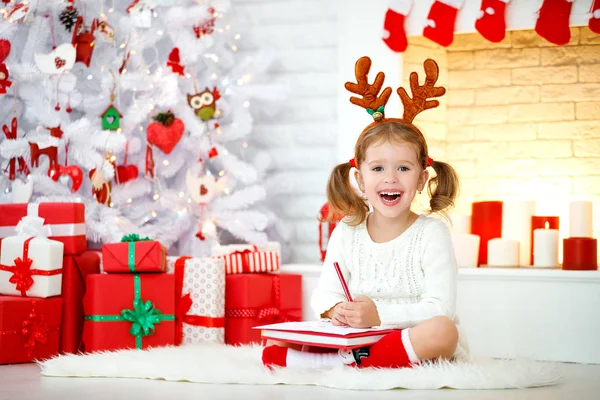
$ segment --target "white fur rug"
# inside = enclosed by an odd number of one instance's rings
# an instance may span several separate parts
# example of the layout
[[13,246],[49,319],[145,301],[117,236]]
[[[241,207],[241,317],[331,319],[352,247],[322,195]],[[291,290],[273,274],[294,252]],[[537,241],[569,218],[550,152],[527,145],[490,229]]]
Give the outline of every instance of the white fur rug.
[[246,346],[236,347],[220,345],[198,345],[192,346],[157,348],[149,350],[131,350],[83,355],[71,355],[61,356],[40,363],[43,375],[59,377],[101,377],[158,379],[220,384],[267,384],[316,385],[344,389],[369,390],[385,390],[398,388],[415,389],[436,389],[443,388],[466,389],[495,389],[537,387],[555,384],[559,378],[558,364],[519,360],[515,361],[507,360],[482,359],[459,363],[441,362],[427,364],[410,369],[357,369],[343,366],[329,370],[291,370],[283,368],[272,372],[262,365],[261,356],[262,348]]

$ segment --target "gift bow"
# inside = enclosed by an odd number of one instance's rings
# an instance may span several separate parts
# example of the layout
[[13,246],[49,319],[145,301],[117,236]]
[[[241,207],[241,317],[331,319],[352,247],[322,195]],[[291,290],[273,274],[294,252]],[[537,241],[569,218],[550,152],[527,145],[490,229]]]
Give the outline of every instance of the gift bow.
[[17,235],[22,236],[45,238],[52,236],[49,225],[44,225],[45,219],[38,216],[28,215],[22,218],[18,223],[15,229]]
[[240,258],[242,262],[242,271],[247,272],[251,271],[250,270],[249,261],[249,256],[247,256],[251,253],[257,252],[258,250],[257,246],[253,246],[253,249],[246,249],[242,251],[236,251],[231,253],[232,256],[240,255]]
[[139,336],[144,337],[155,333],[155,324],[162,322],[162,312],[154,307],[154,304],[149,300],[144,302],[140,298],[134,299],[133,310],[129,309],[125,309],[120,312],[123,319],[132,323],[130,330],[130,334],[137,337]]
[[121,238],[121,242],[132,242],[145,241],[149,241],[152,240],[148,237],[142,238],[137,234],[132,233],[132,234],[125,235]]
[[28,352],[28,356],[31,357],[37,343],[46,344],[48,333],[48,328],[43,319],[43,316],[35,314],[35,312],[31,312],[28,319],[24,320],[22,323],[21,334],[24,338],[25,342],[24,346]]
[[16,289],[23,293],[30,289],[34,282],[31,272],[31,267],[33,260],[24,255],[24,259],[17,257],[14,261],[14,267],[13,274],[8,281],[11,283],[16,284]]

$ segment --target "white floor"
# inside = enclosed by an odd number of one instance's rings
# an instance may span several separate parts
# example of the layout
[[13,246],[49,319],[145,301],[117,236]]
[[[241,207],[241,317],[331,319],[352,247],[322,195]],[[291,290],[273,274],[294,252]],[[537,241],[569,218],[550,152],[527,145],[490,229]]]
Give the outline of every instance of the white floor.
[[552,387],[532,389],[488,391],[465,391],[449,390],[427,391],[412,391],[402,390],[369,392],[338,390],[319,387],[299,386],[282,386],[212,385],[160,381],[117,379],[47,378],[40,375],[39,368],[33,364],[0,366],[0,400],[17,399],[21,400],[38,399],[50,400],[75,399],[95,400],[106,399],[142,399],[146,400],[161,399],[230,399],[235,398],[243,400],[264,399],[281,399],[288,400],[327,399],[359,400],[372,399],[476,399],[480,400],[497,399],[526,399],[530,400],[577,399],[600,399],[600,365],[562,364],[564,378],[560,384]]

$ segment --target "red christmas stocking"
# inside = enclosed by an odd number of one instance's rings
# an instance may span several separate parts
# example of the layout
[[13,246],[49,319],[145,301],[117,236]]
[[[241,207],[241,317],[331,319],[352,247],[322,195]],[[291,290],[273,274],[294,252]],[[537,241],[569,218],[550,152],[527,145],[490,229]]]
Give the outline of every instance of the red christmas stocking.
[[396,331],[386,335],[376,343],[369,347],[353,350],[354,356],[356,360],[358,368],[366,368],[370,367],[383,368],[410,368],[412,364],[402,337],[402,331]]
[[535,31],[542,37],[551,43],[558,45],[564,45],[568,43],[570,39],[570,34],[569,21],[573,0],[544,0],[539,11],[539,16],[536,22]]
[[436,0],[430,8],[427,21],[427,25],[423,31],[423,35],[433,41],[445,47],[446,47],[452,44],[456,18],[458,13],[458,9],[462,6],[465,0]]
[[482,0],[480,15],[475,24],[476,29],[483,37],[492,42],[500,42],[505,38],[506,26],[505,14],[506,8],[506,4],[511,0]]
[[600,34],[600,0],[594,0],[591,7],[590,11],[592,14],[589,21],[589,27],[591,31]]
[[385,15],[383,40],[390,49],[396,52],[403,52],[407,46],[407,40],[404,25],[405,18],[409,12],[412,4],[412,0],[390,0],[388,8]]

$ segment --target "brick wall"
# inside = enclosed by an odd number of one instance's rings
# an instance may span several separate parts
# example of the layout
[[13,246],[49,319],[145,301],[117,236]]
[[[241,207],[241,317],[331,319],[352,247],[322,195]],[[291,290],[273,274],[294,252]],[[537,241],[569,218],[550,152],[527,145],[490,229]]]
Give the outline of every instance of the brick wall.
[[335,160],[337,141],[336,85],[337,58],[336,3],[313,0],[234,0],[232,11],[244,19],[249,26],[239,45],[242,55],[254,55],[259,48],[266,46],[276,49],[277,61],[271,70],[273,79],[288,86],[289,96],[275,117],[258,117],[250,144],[266,150],[272,158],[272,169],[266,186],[272,211],[279,216],[287,236],[287,245],[282,248],[285,262],[315,263],[319,260],[317,216],[320,208],[326,201],[325,186]]
[[[539,201],[538,212],[567,217],[566,206],[570,196],[585,196],[595,201],[595,237],[600,237],[600,170],[600,36],[584,28],[571,28],[572,39],[568,45],[560,47],[549,44],[533,31],[508,31],[505,41],[497,44],[490,43],[477,34],[457,35],[453,44],[445,50],[423,38],[413,37],[403,60],[404,85],[408,86],[408,73],[413,70],[422,71],[422,60],[428,56],[438,60],[441,68],[440,81],[448,90],[440,108],[417,117],[415,123],[424,129],[430,143],[432,157],[448,161],[458,170],[462,183],[461,195],[457,205],[457,212],[470,214],[470,205],[474,200],[493,199],[528,198]],[[562,235],[568,235],[568,227],[563,223]]]

